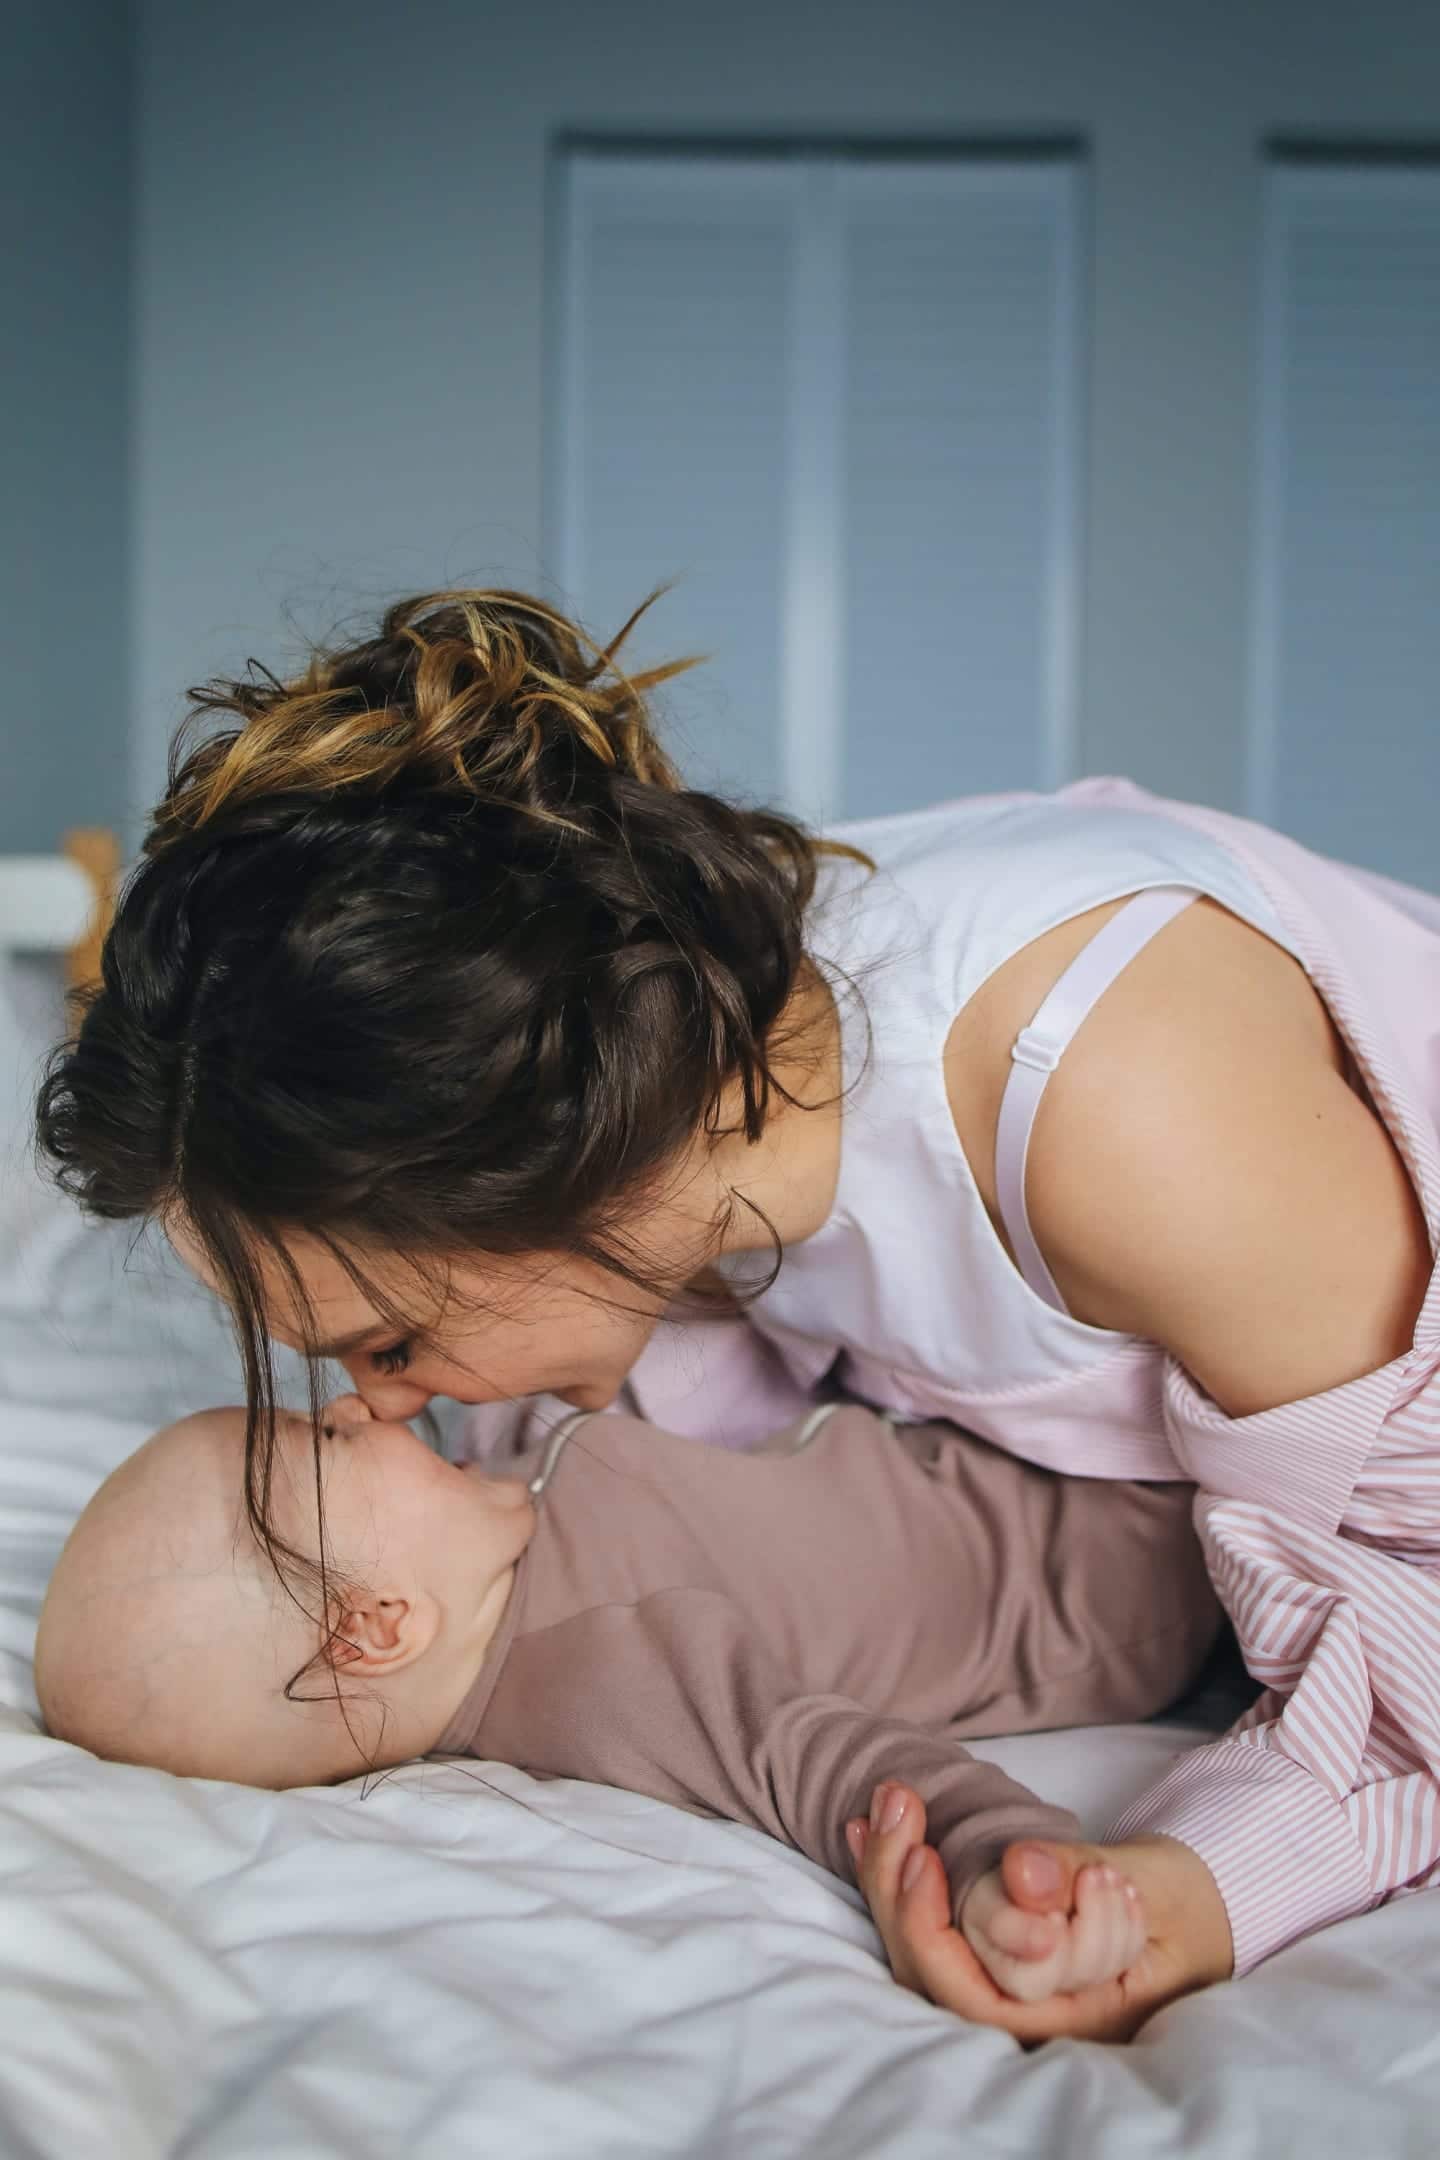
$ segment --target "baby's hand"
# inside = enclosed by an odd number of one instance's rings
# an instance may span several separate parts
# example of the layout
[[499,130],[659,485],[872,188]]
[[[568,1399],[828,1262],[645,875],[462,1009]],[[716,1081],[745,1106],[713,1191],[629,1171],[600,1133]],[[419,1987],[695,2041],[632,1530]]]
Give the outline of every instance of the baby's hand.
[[960,1915],[960,1929],[974,1954],[998,1987],[1015,2000],[1034,2004],[1056,1994],[1072,1994],[1119,1977],[1144,1954],[1147,1936],[1143,1903],[1135,1884],[1110,1865],[1087,1865],[1075,1876],[1072,1911],[1036,1914],[1011,1901],[998,1868],[981,1877],[966,1896]]

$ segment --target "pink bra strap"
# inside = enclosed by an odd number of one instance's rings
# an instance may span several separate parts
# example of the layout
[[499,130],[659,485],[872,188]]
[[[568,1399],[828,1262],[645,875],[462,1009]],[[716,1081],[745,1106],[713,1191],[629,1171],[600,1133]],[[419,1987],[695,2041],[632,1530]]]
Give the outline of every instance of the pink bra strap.
[[1063,1314],[1067,1308],[1031,1232],[1025,1198],[1026,1161],[1034,1120],[1049,1078],[1083,1020],[1121,972],[1162,927],[1199,896],[1193,889],[1166,886],[1145,890],[1134,897],[1103,926],[1064,971],[1011,1049],[1012,1066],[1003,1096],[996,1131],[996,1187],[999,1212],[1022,1276],[1037,1296]]

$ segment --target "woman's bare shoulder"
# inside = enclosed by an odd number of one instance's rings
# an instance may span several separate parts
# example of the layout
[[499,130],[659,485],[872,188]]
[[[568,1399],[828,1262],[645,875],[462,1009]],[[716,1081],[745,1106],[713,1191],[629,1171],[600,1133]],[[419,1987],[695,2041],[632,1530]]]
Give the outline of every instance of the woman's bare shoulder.
[[[1215,904],[1202,901],[1174,920],[1134,959],[1085,1020],[1048,1085],[1033,1127],[1026,1194],[1032,1229],[1072,1313],[1094,1325],[1142,1335],[1167,1347],[1223,1407],[1236,1416],[1322,1391],[1383,1364],[1408,1346],[1433,1259],[1411,1183],[1381,1121],[1346,1081],[1343,1049],[1318,994],[1284,950]],[[957,1132],[994,1218],[994,1131],[1014,1037],[1110,908],[1065,925],[1013,957],[959,1015],[947,1046],[947,1080]]]

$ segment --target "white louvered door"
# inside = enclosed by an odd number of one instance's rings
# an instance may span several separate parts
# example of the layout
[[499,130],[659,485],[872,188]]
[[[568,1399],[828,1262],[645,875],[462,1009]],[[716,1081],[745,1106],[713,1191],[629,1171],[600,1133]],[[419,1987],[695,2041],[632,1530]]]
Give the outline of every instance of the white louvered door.
[[1433,889],[1440,888],[1440,166],[1280,163],[1269,172],[1264,260],[1249,790],[1249,809],[1311,845]]
[[1057,783],[1071,775],[1075,756],[1077,501],[1081,436],[1078,261],[1079,174],[1071,164],[935,163],[851,164],[839,175],[846,276],[845,306],[843,675],[848,719],[846,791],[850,807],[900,808],[958,793]]
[[681,751],[687,770],[769,801],[782,793],[780,655],[786,461],[787,340],[794,269],[793,174],[779,161],[577,155],[568,161],[556,348],[549,552],[567,601],[597,637],[613,633],[652,587],[674,579],[675,587],[642,630],[632,651],[649,659],[691,652],[715,656],[676,701],[688,715]]
[[575,153],[564,160],[563,252],[558,274],[549,550],[566,597],[597,631],[613,625],[660,579],[679,580],[643,635],[643,656],[698,649],[712,661],[673,701],[686,718],[678,747],[695,776],[820,817],[881,813],[960,792],[1055,783],[1073,770],[1081,380],[1080,169],[1073,160]]

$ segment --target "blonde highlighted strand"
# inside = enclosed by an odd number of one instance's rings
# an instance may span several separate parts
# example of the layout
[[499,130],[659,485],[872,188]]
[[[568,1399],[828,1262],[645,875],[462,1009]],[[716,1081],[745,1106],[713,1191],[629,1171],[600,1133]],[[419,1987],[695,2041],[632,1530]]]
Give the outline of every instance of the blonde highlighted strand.
[[[377,637],[356,646],[316,651],[302,674],[287,683],[253,661],[247,678],[214,680],[191,689],[190,724],[177,741],[166,800],[159,807],[148,845],[153,851],[257,802],[343,794],[379,797],[400,786],[502,801],[557,827],[570,821],[533,786],[543,759],[565,754],[662,790],[679,791],[680,776],[660,745],[645,701],[651,692],[699,663],[688,657],[627,674],[616,657],[660,592],[652,593],[603,647],[545,602],[514,591],[457,589],[411,597],[387,608]],[[193,727],[218,720],[237,724],[194,744]]]

